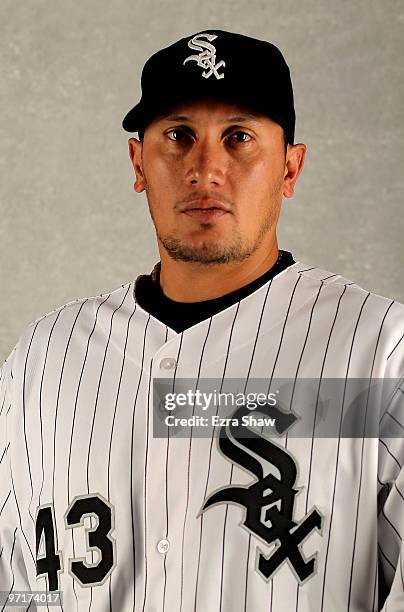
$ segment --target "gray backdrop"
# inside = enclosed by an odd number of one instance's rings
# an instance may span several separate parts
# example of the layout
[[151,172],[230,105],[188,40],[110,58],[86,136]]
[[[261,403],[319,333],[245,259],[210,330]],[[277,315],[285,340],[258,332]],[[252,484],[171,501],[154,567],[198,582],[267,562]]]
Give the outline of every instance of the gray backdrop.
[[208,28],[227,29],[270,40],[280,47],[292,69],[297,113],[297,140],[308,144],[306,165],[294,198],[285,201],[280,230],[280,246],[291,250],[297,259],[340,273],[378,293],[404,301],[403,256],[403,100],[404,2],[396,0],[327,0],[322,2],[286,0],[230,0],[173,2],[116,0],[112,2],[43,0],[20,2],[2,0],[0,11],[1,32],[0,43],[1,80],[0,155],[1,180],[0,211],[0,360],[6,357],[26,324],[67,301],[108,291],[150,270],[157,259],[153,228],[149,220],[146,199],[133,192],[133,178],[127,151],[128,135],[120,128],[123,115],[138,99],[140,70],[147,56],[180,37]]

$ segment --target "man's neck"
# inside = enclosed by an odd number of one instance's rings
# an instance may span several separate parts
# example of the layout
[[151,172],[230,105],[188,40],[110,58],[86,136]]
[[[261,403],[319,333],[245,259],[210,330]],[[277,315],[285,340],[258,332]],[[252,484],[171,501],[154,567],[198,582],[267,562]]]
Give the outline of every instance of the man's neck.
[[166,296],[173,300],[181,302],[198,302],[217,298],[236,290],[244,286],[258,278],[271,268],[278,260],[279,252],[276,240],[270,251],[263,254],[254,254],[244,261],[232,264],[210,265],[202,265],[197,263],[177,261],[168,257],[166,253],[161,252],[160,286]]

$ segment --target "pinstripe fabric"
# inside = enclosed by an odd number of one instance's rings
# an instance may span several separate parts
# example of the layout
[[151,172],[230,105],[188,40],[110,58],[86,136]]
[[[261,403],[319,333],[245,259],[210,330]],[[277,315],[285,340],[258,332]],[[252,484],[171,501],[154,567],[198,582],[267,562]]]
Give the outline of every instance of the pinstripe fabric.
[[[278,448],[292,458],[297,470],[294,516],[297,522],[315,509],[323,519],[321,529],[313,530],[300,547],[306,560],[316,554],[315,574],[301,583],[289,561],[282,562],[268,581],[256,570],[258,554],[269,557],[275,548],[243,525],[246,510],[234,503],[218,503],[201,512],[205,499],[225,486],[250,487],[254,476],[221,452],[216,438],[200,438],[193,429],[188,437],[153,438],[153,379],[165,377],[175,392],[181,379],[218,378],[220,393],[231,389],[232,379],[241,379],[246,393],[253,378],[267,379],[269,393],[276,378],[312,378],[319,382],[313,414],[313,433],[319,417],[319,399],[324,378],[402,378],[404,373],[404,306],[366,291],[336,274],[298,262],[234,305],[178,334],[143,310],[135,301],[134,281],[102,295],[70,302],[32,322],[24,331],[0,372],[0,589],[47,589],[47,576],[36,577],[36,519],[39,509],[53,509],[55,550],[61,561],[59,584],[64,596],[64,612],[277,612],[290,609],[299,612],[379,611],[383,606],[382,594],[390,592],[383,612],[403,610],[404,444],[400,438],[298,438],[286,435],[276,441]],[[68,510],[95,496],[110,513],[113,557],[104,577],[82,584],[75,575],[74,562],[82,558],[90,568],[102,560],[98,549],[88,550],[88,534],[101,523],[96,514],[82,516],[82,524],[71,524]],[[379,416],[381,430],[388,419],[404,427],[404,386],[401,382]],[[168,540],[169,551],[158,552],[159,541]],[[300,410],[291,385],[291,407]],[[169,357],[175,367],[163,368]]]

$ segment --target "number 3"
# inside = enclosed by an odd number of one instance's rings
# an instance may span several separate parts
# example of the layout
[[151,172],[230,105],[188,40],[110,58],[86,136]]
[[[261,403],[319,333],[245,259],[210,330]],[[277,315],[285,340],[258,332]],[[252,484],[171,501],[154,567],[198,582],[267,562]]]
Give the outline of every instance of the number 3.
[[83,586],[94,586],[102,584],[110,574],[114,566],[115,550],[115,540],[109,535],[113,528],[113,508],[107,501],[99,495],[86,495],[75,497],[67,510],[65,517],[66,528],[72,528],[84,525],[84,516],[94,516],[98,521],[97,527],[90,529],[86,529],[86,538],[87,550],[91,550],[98,549],[101,556],[100,560],[94,565],[87,564],[84,558],[77,559],[69,559],[69,571],[79,582]]

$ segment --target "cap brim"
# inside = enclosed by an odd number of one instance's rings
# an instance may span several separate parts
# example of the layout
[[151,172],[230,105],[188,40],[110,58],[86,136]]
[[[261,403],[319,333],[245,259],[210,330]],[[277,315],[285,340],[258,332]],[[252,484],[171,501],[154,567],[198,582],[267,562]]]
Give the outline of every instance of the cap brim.
[[129,132],[136,132],[142,125],[143,121],[144,111],[140,102],[136,105],[127,113],[122,122],[123,129]]
[[[154,118],[162,114],[175,105],[183,103],[185,101],[184,97],[175,92],[170,95],[165,95],[164,100],[158,99],[153,99],[153,101],[148,101],[142,98],[137,105],[136,105],[127,113],[122,122],[122,127],[129,132],[136,132],[140,129],[144,129]],[[193,95],[189,95],[187,99],[193,99]]]

